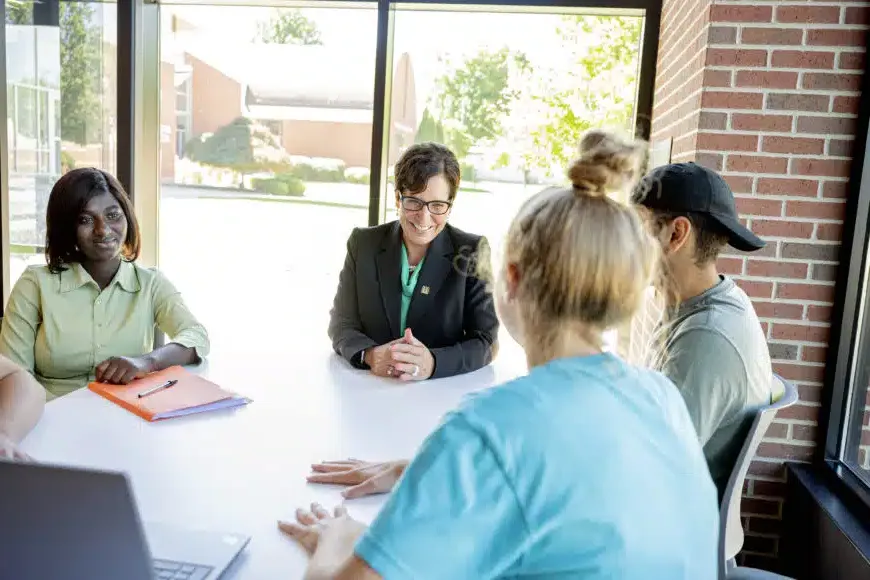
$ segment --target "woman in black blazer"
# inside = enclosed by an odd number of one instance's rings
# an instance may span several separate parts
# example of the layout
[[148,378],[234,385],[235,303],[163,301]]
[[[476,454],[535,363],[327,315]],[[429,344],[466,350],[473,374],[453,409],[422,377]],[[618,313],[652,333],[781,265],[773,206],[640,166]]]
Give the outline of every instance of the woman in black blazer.
[[369,228],[354,228],[347,243],[347,252],[330,316],[329,334],[335,351],[357,368],[370,369],[374,374],[408,380],[447,377],[479,369],[493,360],[499,324],[489,286],[490,258],[486,238],[463,232],[447,223],[460,181],[459,163],[453,153],[444,146],[432,142],[411,146],[395,166],[396,200],[399,217],[397,221]]

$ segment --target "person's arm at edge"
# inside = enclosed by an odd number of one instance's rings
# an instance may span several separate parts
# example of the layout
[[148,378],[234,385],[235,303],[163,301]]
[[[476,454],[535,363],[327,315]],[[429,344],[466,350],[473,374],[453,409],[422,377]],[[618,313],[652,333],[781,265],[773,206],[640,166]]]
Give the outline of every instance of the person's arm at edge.
[[154,302],[155,320],[157,327],[171,338],[171,342],[155,349],[143,357],[147,362],[152,373],[172,366],[198,364],[210,352],[210,341],[206,329],[195,317],[185,304],[180,293],[162,273],[157,272],[154,287]]
[[33,428],[37,424],[43,413],[46,397],[45,390],[28,371],[23,369],[4,356],[0,355],[0,435],[5,435],[16,443],[20,442]]
[[358,228],[353,228],[347,242],[347,251],[330,313],[328,332],[335,352],[360,369],[367,366],[360,356],[361,351],[378,345],[360,330],[361,326],[357,304],[356,266],[357,256]]
[[16,282],[10,294],[0,329],[0,355],[4,356],[15,365],[35,375],[35,345],[37,332],[41,322],[41,291],[38,277],[32,269],[27,269]]
[[28,269],[21,276],[11,292],[0,332],[0,434],[18,443],[31,431],[42,415],[46,398],[45,388],[34,378],[34,347],[37,329],[40,322],[40,287],[35,273]]
[[435,365],[431,378],[442,378],[470,372],[480,369],[494,360],[498,351],[498,340],[499,322],[495,308],[491,285],[493,280],[489,247],[486,237],[481,237],[472,263],[464,274],[466,278],[465,312],[464,328],[466,337],[455,345],[431,349]]
[[[411,577],[412,571],[396,561],[390,551],[398,549],[394,544],[386,552],[382,542],[369,536],[367,546],[365,537],[374,530],[376,534],[386,531],[388,538],[406,525],[401,519],[409,513],[408,506],[418,504],[420,494],[430,498],[433,485],[443,490],[444,477],[468,477],[479,464],[472,462],[471,457],[479,458],[483,449],[489,462],[484,468],[485,473],[492,475],[486,468],[496,466],[495,456],[482,434],[455,410],[447,415],[437,429],[427,437],[415,457],[417,471],[412,477],[414,483],[406,484],[405,492],[398,503],[393,495],[378,516],[389,522],[385,529],[383,520],[378,531],[378,521],[374,521],[372,529],[362,525],[335,527],[321,536],[307,568],[304,580],[381,580],[383,573],[393,577]],[[437,514],[442,518],[444,513],[468,513],[467,496],[448,495],[466,509],[453,509],[449,506]],[[464,448],[461,443],[469,436],[475,445],[466,456],[449,451]],[[427,545],[428,525],[415,530],[424,539],[419,545]],[[496,477],[503,477],[503,471],[499,466]],[[381,568],[386,560],[391,563],[385,569]],[[512,506],[514,499],[503,498]],[[407,534],[401,533],[402,540],[407,539]],[[379,555],[373,557],[372,549]],[[380,568],[381,572],[375,570],[375,566]]]
[[355,539],[335,539],[328,537],[325,541],[321,540],[309,564],[304,580],[381,580],[382,576],[374,570],[362,559],[353,552]]

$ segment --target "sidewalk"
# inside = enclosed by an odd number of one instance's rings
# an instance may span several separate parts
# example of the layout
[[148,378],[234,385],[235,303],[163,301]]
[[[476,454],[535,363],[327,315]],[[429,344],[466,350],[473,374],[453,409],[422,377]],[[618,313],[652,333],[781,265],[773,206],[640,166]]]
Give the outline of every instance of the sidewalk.
[[242,199],[277,202],[312,204],[359,209],[368,209],[369,193],[369,187],[365,185],[344,183],[322,183],[312,182],[306,183],[306,190],[303,196],[283,196],[230,188],[179,184],[165,182],[161,184],[161,196],[176,198]]

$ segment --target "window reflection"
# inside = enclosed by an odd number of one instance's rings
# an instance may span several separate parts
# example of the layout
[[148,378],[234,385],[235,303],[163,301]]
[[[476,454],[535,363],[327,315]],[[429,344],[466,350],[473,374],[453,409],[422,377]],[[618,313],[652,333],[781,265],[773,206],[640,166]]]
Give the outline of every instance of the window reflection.
[[[325,341],[328,314],[351,229],[367,225],[377,22],[376,6],[273,8],[250,6],[177,5],[161,3],[160,200],[159,264],[184,294],[208,328],[214,344],[226,348],[245,349],[253,335],[283,347],[324,348],[313,336]],[[226,307],[249,293],[256,282],[257,296],[244,319],[226,316]],[[293,327],[291,335],[277,329]],[[265,337],[281,332],[272,342]]]
[[34,0],[6,3],[7,130],[10,195],[10,277],[13,284],[27,265],[45,263],[42,254],[45,238],[45,208],[51,187],[62,173],[76,166],[94,166],[114,172],[115,162],[116,22],[115,3],[42,0],[38,11],[34,11]]

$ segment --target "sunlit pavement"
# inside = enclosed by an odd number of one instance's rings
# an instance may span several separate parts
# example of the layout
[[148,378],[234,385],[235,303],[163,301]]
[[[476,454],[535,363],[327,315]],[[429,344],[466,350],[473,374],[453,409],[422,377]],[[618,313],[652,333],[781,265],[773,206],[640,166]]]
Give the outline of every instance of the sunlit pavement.
[[[182,292],[188,304],[209,329],[215,352],[250,352],[259,350],[310,353],[331,348],[326,332],[330,308],[345,255],[347,238],[354,227],[365,227],[368,210],[303,203],[269,202],[241,199],[192,198],[190,191],[174,193],[165,186],[161,200],[160,267]],[[489,236],[496,255],[509,220],[524,197],[520,190],[495,193],[470,193],[459,196],[451,222],[464,229]],[[501,338],[503,354],[516,354],[514,344],[505,336]],[[365,199],[366,186],[357,186]]]

